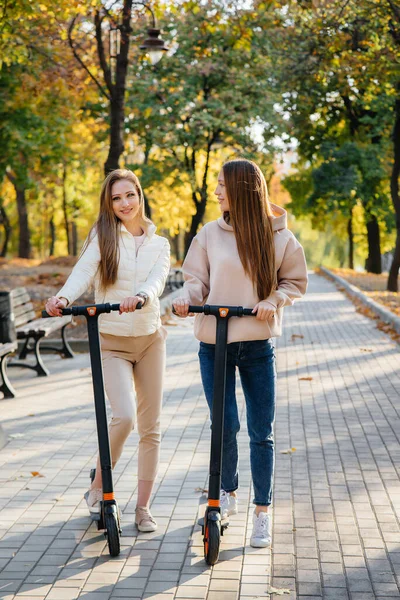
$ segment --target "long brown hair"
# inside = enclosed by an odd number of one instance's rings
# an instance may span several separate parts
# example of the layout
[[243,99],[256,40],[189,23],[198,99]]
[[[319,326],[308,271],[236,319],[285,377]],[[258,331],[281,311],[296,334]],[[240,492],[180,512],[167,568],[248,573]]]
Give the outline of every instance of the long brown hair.
[[227,195],[230,207],[229,213],[230,221],[235,234],[239,256],[246,274],[252,279],[260,300],[266,299],[276,288],[275,249],[273,230],[271,220],[272,212],[268,200],[268,192],[265,178],[261,170],[254,162],[244,159],[236,159],[226,162],[222,167]]
[[98,269],[100,280],[100,287],[104,290],[115,283],[117,279],[119,260],[119,252],[120,220],[115,214],[113,210],[112,187],[115,182],[122,180],[126,180],[132,182],[138,192],[139,200],[139,216],[143,225],[152,223],[145,215],[144,208],[144,195],[138,178],[132,171],[125,169],[117,169],[110,172],[105,179],[102,186],[100,194],[100,202],[99,215],[90,232],[82,252],[84,252],[96,233],[97,234],[100,252],[100,261]]

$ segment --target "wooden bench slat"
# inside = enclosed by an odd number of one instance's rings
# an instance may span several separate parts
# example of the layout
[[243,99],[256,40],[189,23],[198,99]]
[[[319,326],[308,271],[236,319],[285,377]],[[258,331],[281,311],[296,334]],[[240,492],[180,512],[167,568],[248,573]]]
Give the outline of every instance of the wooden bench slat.
[[17,341],[13,342],[5,343],[0,343],[0,356],[3,356],[12,352],[16,350],[18,346],[18,345]]
[[19,337],[23,334],[27,335],[31,330],[39,334],[43,334],[45,337],[54,331],[67,324],[71,321],[71,316],[63,316],[65,317],[49,318],[42,318],[33,320],[26,324],[20,327],[17,327],[17,332]]
[[26,324],[30,321],[34,320],[36,317],[36,315],[34,311],[29,311],[31,312],[22,315],[18,317],[16,317],[15,322],[15,327],[17,328]]
[[25,304],[20,306],[14,306],[13,304],[13,310],[15,317],[19,317],[19,316],[24,314],[25,313],[34,311],[34,308],[32,302],[29,302]]
[[17,287],[19,288],[14,288],[10,293],[13,300],[23,295],[27,294],[27,291],[25,287]]
[[26,294],[19,296],[16,299],[12,298],[12,304],[13,308],[22,307],[28,303],[30,303],[30,298],[29,294],[26,293]]

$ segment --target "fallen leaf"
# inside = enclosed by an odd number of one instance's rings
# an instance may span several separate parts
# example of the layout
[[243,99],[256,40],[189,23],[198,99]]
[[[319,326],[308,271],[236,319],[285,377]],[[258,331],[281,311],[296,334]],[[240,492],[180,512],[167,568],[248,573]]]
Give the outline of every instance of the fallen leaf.
[[34,477],[43,477],[45,476],[40,473],[41,472],[33,471],[32,471],[31,474]]
[[293,528],[292,531],[294,531],[294,532],[298,530],[295,528]]
[[300,377],[299,380],[302,381],[309,381],[313,380],[313,377]]
[[281,454],[291,454],[295,452],[296,452],[296,448],[294,447],[284,450],[280,451]]
[[62,501],[63,501],[63,497],[55,497],[53,500],[57,502]]
[[193,491],[203,493],[208,493],[208,490],[201,487],[198,487]]
[[29,415],[28,413],[28,417],[33,417],[36,415],[34,413],[30,413]]
[[297,338],[300,339],[304,339],[304,335],[298,334],[292,334],[291,339],[291,341],[293,341]]
[[371,352],[374,350],[367,348],[360,348],[360,351],[365,352]]
[[292,590],[285,588],[276,588],[272,586],[270,586],[268,593],[273,594],[279,595],[290,594]]

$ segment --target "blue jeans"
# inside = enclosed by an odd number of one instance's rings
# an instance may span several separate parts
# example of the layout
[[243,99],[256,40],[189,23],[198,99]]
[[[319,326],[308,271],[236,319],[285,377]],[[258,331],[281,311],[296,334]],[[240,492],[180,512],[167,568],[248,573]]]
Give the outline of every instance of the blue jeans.
[[[271,338],[266,340],[228,343],[226,388],[221,486],[227,493],[238,489],[238,453],[237,436],[240,426],[235,390],[236,374],[236,367],[238,367],[246,404],[248,433],[250,440],[250,456],[251,470],[255,495],[253,501],[255,505],[270,506],[272,499],[272,489],[274,466],[274,448],[273,425],[275,415],[276,375],[274,342]],[[200,342],[199,356],[202,381],[207,401],[211,412],[213,398],[215,345]]]

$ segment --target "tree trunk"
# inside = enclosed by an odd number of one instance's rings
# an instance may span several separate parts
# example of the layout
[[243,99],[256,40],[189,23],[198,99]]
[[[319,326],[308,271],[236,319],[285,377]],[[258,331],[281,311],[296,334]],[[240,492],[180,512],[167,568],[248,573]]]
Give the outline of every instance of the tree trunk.
[[349,216],[349,218],[347,228],[349,244],[349,267],[350,269],[354,269],[354,245],[353,224],[353,212],[351,208],[350,218]]
[[49,223],[50,235],[50,239],[49,254],[50,256],[54,256],[55,243],[56,237],[56,230],[54,222],[54,216],[52,216]]
[[110,142],[109,153],[104,168],[106,176],[111,171],[119,168],[119,159],[124,150],[123,139],[124,116],[125,104],[124,100],[125,96],[126,82],[131,32],[132,30],[130,24],[133,0],[124,0],[122,10],[122,22],[119,28],[121,37],[120,46],[120,51],[116,58],[115,75],[115,86],[112,81],[112,73],[108,72],[103,58],[102,62],[110,95]]
[[152,217],[152,210],[147,196],[143,191],[144,201],[145,214],[150,220]]
[[5,210],[4,206],[0,206],[0,222],[3,226],[5,235],[2,247],[0,253],[0,255],[3,259],[7,254],[8,244],[10,239],[12,230],[8,216]]
[[71,234],[72,242],[71,246],[71,251],[73,256],[77,256],[78,254],[78,237],[77,226],[75,221],[72,221],[71,228],[72,229]]
[[400,194],[399,189],[400,167],[400,81],[397,86],[398,94],[399,94],[395,104],[395,121],[392,135],[394,150],[394,159],[391,176],[390,186],[391,192],[391,196],[396,217],[396,227],[397,231],[396,244],[393,258],[388,277],[387,288],[388,291],[398,292],[398,278],[400,267]]
[[28,217],[26,201],[26,189],[23,187],[17,187],[16,190],[17,200],[17,204],[19,220],[19,258],[31,258],[31,251],[30,234],[28,222]]
[[[203,173],[201,189],[199,193],[200,198],[197,197],[198,192],[194,191],[192,193],[192,198],[196,208],[196,213],[193,215],[190,229],[185,236],[185,243],[184,254],[186,255],[189,249],[191,243],[197,232],[199,226],[202,222],[205,214],[208,195],[207,179],[209,166],[211,146],[211,142],[209,142],[207,149],[206,160]],[[195,152],[193,149],[192,156],[192,170],[195,180],[196,166]]]
[[26,199],[25,192],[26,194],[26,189],[23,184],[19,184],[16,175],[7,170],[6,175],[11,183],[13,184],[16,194],[17,207],[19,224],[19,245],[18,256],[21,258],[31,258],[31,251],[30,234],[28,222],[28,217]]
[[195,191],[192,194],[193,201],[196,207],[196,212],[192,218],[190,229],[185,235],[185,242],[184,253],[186,257],[186,255],[193,239],[196,235],[198,230],[199,225],[201,224],[205,214],[207,199],[207,193],[203,189],[200,195],[200,200],[197,199]]
[[365,267],[368,272],[373,273],[380,274],[382,271],[379,224],[377,219],[375,215],[371,215],[366,225],[367,229],[368,247],[368,256],[366,262]]
[[174,254],[177,262],[180,263],[182,256],[181,258],[180,239],[180,232],[178,232],[171,240]]
[[117,91],[115,92],[116,98],[111,100],[110,105],[110,143],[108,156],[104,168],[105,175],[114,170],[119,168],[119,160],[124,148],[122,136],[122,129],[124,117],[124,103],[123,98],[117,96]]
[[63,205],[64,223],[66,235],[67,243],[67,254],[70,255],[71,253],[71,244],[69,228],[67,202],[66,179],[67,175],[66,166],[64,162],[63,167],[62,179],[63,185],[62,189],[63,193]]

